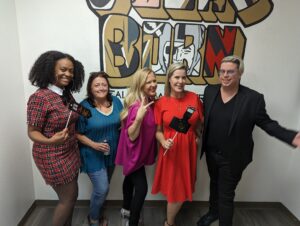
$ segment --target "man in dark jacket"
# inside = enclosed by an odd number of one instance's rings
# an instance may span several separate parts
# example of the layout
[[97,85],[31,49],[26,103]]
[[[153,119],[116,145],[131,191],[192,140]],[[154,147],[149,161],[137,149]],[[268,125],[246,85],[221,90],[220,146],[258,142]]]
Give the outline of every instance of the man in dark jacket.
[[204,123],[203,144],[201,157],[205,151],[209,175],[210,175],[210,194],[209,201],[210,205],[209,212],[202,217],[197,223],[197,226],[207,226],[219,218],[219,226],[231,226],[233,217],[233,202],[235,195],[235,190],[241,178],[243,171],[252,160],[253,148],[254,144],[252,134],[255,124],[270,135],[275,137],[284,142],[295,147],[300,147],[300,133],[295,131],[284,128],[268,116],[265,107],[265,103],[263,95],[240,84],[240,80],[244,70],[244,65],[242,59],[236,56],[228,56],[223,59],[220,66],[219,76],[220,84],[207,86],[204,93]]

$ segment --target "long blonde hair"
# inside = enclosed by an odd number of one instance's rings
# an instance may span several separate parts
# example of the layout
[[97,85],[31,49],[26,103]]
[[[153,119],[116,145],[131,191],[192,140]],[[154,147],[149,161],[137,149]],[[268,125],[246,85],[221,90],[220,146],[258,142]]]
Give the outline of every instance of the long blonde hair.
[[151,73],[155,73],[149,68],[143,68],[139,70],[133,75],[133,78],[131,86],[130,86],[124,99],[124,107],[121,113],[120,114],[120,118],[122,122],[128,115],[128,110],[130,106],[138,100],[141,101],[142,99],[142,97],[143,89],[147,79],[147,76]]

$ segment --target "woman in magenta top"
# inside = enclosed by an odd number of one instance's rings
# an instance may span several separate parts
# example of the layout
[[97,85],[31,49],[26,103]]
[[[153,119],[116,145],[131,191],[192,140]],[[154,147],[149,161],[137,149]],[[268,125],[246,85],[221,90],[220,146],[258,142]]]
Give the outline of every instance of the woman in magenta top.
[[123,183],[123,207],[121,210],[121,215],[129,217],[129,226],[138,226],[140,214],[148,188],[145,171],[145,165],[150,165],[154,163],[155,159],[157,145],[155,137],[156,128],[155,123],[153,109],[154,98],[156,95],[157,84],[155,74],[151,69],[143,68],[135,73],[132,84],[124,100],[124,108],[121,114],[122,128],[115,163],[123,166],[123,173],[125,176]]

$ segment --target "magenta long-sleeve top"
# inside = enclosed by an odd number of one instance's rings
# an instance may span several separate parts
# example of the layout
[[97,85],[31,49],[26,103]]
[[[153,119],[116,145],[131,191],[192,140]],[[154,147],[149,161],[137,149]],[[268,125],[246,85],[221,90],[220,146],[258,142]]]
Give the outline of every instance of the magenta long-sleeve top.
[[140,102],[136,102],[131,106],[130,106],[128,111],[128,115],[123,121],[123,125],[121,131],[115,162],[118,165],[123,165],[123,174],[128,175],[141,167],[145,165],[152,165],[155,161],[157,150],[157,145],[155,136],[156,128],[154,117],[153,106],[150,106],[144,117],[140,128],[140,132],[137,138],[133,141],[130,140],[128,134],[128,129],[133,123],[136,117]]

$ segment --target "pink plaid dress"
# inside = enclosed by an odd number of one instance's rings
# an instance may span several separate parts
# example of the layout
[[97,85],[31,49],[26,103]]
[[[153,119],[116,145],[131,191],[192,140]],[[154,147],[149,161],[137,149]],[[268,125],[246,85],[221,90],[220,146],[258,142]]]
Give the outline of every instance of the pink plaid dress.
[[[33,144],[33,157],[36,165],[43,177],[46,183],[52,185],[66,184],[70,182],[78,175],[80,164],[80,158],[78,146],[75,134],[75,122],[77,121],[78,115],[73,111],[69,124],[69,137],[64,144],[56,145],[42,144],[35,142]],[[47,89],[40,89],[30,96],[27,105],[27,124],[33,126],[40,128],[43,135],[49,138],[53,136],[55,133],[64,129],[66,125],[70,111],[64,104],[60,96],[54,92],[46,88]]]

